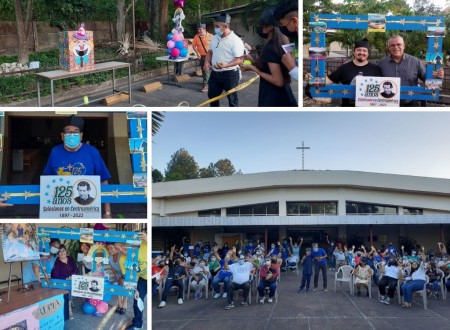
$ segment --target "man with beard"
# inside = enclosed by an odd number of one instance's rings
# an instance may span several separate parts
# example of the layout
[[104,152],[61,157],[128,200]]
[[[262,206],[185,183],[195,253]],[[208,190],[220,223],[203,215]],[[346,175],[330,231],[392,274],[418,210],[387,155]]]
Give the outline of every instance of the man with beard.
[[[368,61],[370,50],[370,45],[368,39],[363,39],[355,42],[353,53],[354,57],[353,60],[342,65],[328,76],[326,79],[326,84],[332,84],[341,83],[347,85],[356,85],[356,76],[381,76],[381,71],[378,66]],[[342,103],[341,106],[346,107],[355,107],[355,99],[342,99]],[[307,78],[312,76],[308,73]]]

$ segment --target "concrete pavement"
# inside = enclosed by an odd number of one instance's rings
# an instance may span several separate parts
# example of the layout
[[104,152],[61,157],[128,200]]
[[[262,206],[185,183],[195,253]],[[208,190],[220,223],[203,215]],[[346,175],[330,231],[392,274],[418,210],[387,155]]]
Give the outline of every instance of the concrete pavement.
[[[170,107],[185,106],[194,107],[208,100],[207,93],[200,92],[202,85],[202,77],[191,76],[189,80],[179,83],[179,87],[172,84],[163,84],[163,88],[150,93],[145,93],[141,90],[143,85],[158,81],[162,83],[166,83],[168,79],[166,74],[158,77],[143,80],[132,83],[132,100],[131,105],[143,105],[149,107]],[[256,107],[257,103],[259,86],[259,80],[257,80],[243,90],[238,92],[240,107]],[[78,106],[83,103],[83,97],[79,96],[69,101],[57,103],[57,106],[66,107]],[[111,94],[109,87],[105,92],[89,94],[89,99],[93,100],[103,98]],[[256,75],[252,72],[243,72],[240,85]],[[298,101],[299,90],[297,81],[291,84],[292,90]],[[91,102],[87,105],[83,105],[83,107],[104,107],[103,103],[100,101]],[[113,107],[129,107],[130,103],[127,101],[114,104]],[[221,107],[228,107],[228,101],[226,97],[220,100]],[[184,73],[192,75],[196,67],[185,69]],[[126,84],[122,83],[117,89],[122,90],[126,90]],[[175,83],[171,74],[169,82]]]
[[158,298],[152,300],[152,328],[160,330],[167,329],[272,329],[276,330],[285,329],[350,329],[354,330],[381,329],[391,330],[396,329],[450,329],[450,299],[445,301],[432,298],[428,299],[428,310],[423,309],[421,297],[413,297],[413,307],[409,309],[402,308],[395,299],[390,305],[385,305],[378,302],[378,287],[372,286],[372,300],[365,296],[364,289],[361,297],[350,295],[348,287],[346,283],[334,293],[334,271],[328,271],[328,291],[324,292],[322,288],[322,278],[319,276],[319,291],[302,294],[297,293],[301,276],[297,277],[293,272],[288,275],[282,273],[279,285],[279,296],[278,303],[267,303],[263,305],[255,303],[256,294],[252,294],[252,304],[247,307],[243,307],[239,304],[239,300],[235,301],[236,307],[230,310],[223,310],[227,303],[223,298],[194,300],[191,292],[191,300],[185,301],[183,305],[177,305],[176,296],[170,295],[164,308],[158,308]]

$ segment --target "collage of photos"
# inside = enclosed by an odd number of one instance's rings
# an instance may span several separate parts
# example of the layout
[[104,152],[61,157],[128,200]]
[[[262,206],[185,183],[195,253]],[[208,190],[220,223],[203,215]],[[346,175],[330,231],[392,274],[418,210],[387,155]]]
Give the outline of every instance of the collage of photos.
[[[0,330],[74,330],[220,329],[243,327],[259,329],[402,329],[407,325],[419,329],[450,329],[448,314],[450,285],[450,157],[444,147],[449,144],[450,44],[447,34],[450,12],[449,1],[377,0],[255,0],[211,1],[189,0],[137,1],[7,1],[0,6],[0,313]],[[148,280],[147,261],[151,261],[151,284]],[[216,111],[207,107],[236,108]]]

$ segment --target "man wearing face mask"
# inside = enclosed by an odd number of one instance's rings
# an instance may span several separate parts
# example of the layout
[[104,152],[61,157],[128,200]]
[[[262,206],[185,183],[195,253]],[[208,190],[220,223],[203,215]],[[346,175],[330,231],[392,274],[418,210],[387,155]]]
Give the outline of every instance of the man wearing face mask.
[[314,287],[313,291],[317,291],[319,275],[319,272],[322,271],[323,283],[323,287],[324,291],[327,291],[327,254],[325,250],[321,248],[318,247],[318,243],[313,243],[312,246],[312,252],[311,254],[314,259]]
[[258,61],[253,60],[248,54],[246,58],[251,60],[256,65],[242,65],[241,68],[244,71],[253,71],[261,77],[259,85],[258,103],[258,107],[297,107],[297,102],[290,86],[291,78],[288,71],[285,66],[280,62],[284,51],[281,45],[289,43],[289,39],[281,33],[273,16],[274,6],[269,6],[262,14],[259,20],[259,25],[256,30],[260,37],[267,40],[260,54]]
[[236,290],[243,289],[243,299],[241,303],[244,307],[248,306],[248,297],[251,287],[250,280],[250,276],[251,272],[254,268],[258,268],[258,266],[253,259],[246,259],[242,254],[236,261],[238,262],[229,265],[229,261],[231,257],[230,252],[225,259],[224,267],[232,273],[233,278],[231,282],[228,286],[227,293],[228,305],[224,308],[227,310],[231,309],[235,307],[233,300],[233,291]]
[[[215,34],[211,41],[205,60],[204,69],[206,71],[212,70],[208,85],[208,98],[211,99],[222,94],[222,92],[230,90],[237,86],[239,81],[239,66],[242,62],[242,57],[244,54],[244,43],[230,28],[231,16],[225,13],[223,13],[215,18],[214,27]],[[227,96],[230,108],[239,106],[238,97],[236,92]],[[211,107],[220,107],[219,100],[211,102]]]
[[214,36],[206,31],[206,24],[202,23],[197,23],[197,34],[194,36],[192,44],[193,49],[195,52],[200,63],[200,67],[202,68],[203,80],[203,87],[200,91],[205,93],[208,92],[208,83],[210,75],[210,70],[205,70],[204,66],[206,57],[212,37]]
[[210,271],[208,265],[207,267],[206,262],[203,258],[198,264],[194,266],[194,268],[190,270],[189,274],[192,276],[191,281],[191,289],[195,291],[195,298],[196,300],[201,298],[202,296],[202,292],[206,285],[207,279],[210,275]]
[[[87,144],[82,143],[83,136],[84,122],[83,118],[72,115],[66,121],[61,133],[61,137],[63,144],[56,146],[52,149],[46,166],[42,175],[99,175],[102,184],[107,184],[111,176],[104,162],[96,148]],[[111,209],[109,203],[103,203],[103,218],[112,218]]]
[[[279,23],[280,32],[289,38],[294,38],[298,40],[298,0],[283,0],[275,7],[273,14],[274,19]],[[295,80],[298,81],[298,65],[294,55],[291,51],[283,55],[281,61],[289,71],[290,76]]]
[[269,289],[269,295],[268,302],[271,303],[273,302],[273,297],[275,296],[275,292],[277,288],[277,279],[279,276],[279,266],[276,259],[272,258],[271,260],[266,260],[260,272],[260,280],[259,284],[257,288],[260,298],[259,302],[264,305],[265,297],[265,288],[268,287]]
[[177,257],[173,261],[174,255],[175,245],[171,247],[169,256],[167,277],[161,301],[158,308],[162,308],[166,306],[166,302],[171,286],[178,286],[178,301],[177,301],[179,305],[183,304],[184,280],[187,274],[185,267],[181,265],[181,258]]

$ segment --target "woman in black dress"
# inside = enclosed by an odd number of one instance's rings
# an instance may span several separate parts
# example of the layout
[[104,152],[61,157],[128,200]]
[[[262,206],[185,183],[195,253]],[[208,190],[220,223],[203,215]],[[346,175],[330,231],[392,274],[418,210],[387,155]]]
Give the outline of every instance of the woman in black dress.
[[259,27],[257,27],[257,33],[263,38],[267,40],[262,50],[256,65],[242,65],[241,69],[245,71],[253,71],[261,77],[260,81],[258,101],[258,107],[297,107],[297,102],[292,92],[290,84],[290,77],[287,68],[282,64],[281,59],[284,52],[282,45],[289,43],[288,38],[281,33],[272,14],[275,6],[271,6],[264,11],[259,20]]

